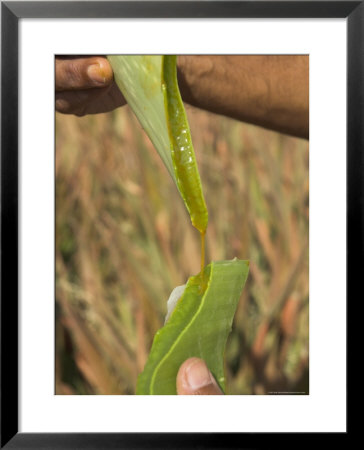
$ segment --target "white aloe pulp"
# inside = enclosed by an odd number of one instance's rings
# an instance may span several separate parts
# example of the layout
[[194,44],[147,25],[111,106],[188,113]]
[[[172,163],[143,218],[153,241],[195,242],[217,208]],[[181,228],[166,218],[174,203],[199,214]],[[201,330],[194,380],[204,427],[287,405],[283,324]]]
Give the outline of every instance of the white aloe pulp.
[[166,324],[176,306],[178,301],[182,296],[186,287],[186,285],[181,285],[183,286],[177,286],[177,287],[173,289],[167,302],[167,313],[165,319],[165,324]]

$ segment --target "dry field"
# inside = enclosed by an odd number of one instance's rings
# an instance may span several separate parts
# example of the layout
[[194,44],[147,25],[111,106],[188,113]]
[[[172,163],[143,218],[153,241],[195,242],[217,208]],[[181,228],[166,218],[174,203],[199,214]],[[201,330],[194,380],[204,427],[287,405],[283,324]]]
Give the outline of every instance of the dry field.
[[[179,194],[155,150],[127,106],[111,113],[81,118],[56,114],[56,394],[134,394],[137,374],[143,369],[154,334],[163,324],[168,296],[176,285],[184,284],[189,276],[199,272],[200,254],[199,234],[192,226]],[[207,261],[237,258],[250,259],[250,274],[238,307],[226,352],[227,394],[264,394],[274,391],[308,392],[308,310],[308,228],[309,212],[308,145],[306,141],[285,136],[192,108],[187,108],[195,150],[209,213],[207,237]]]

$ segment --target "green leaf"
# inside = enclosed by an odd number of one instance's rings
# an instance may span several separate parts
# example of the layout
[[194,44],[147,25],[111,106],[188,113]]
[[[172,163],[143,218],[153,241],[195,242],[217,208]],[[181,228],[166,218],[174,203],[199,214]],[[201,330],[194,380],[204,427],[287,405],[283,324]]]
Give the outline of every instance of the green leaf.
[[202,234],[207,229],[208,215],[204,198],[187,119],[178,86],[176,66],[176,56],[140,55],[136,56],[126,55],[109,55],[108,59],[113,69],[116,83],[154,145],[177,186],[191,218],[192,223]]
[[233,319],[238,302],[248,274],[249,262],[235,259],[231,261],[213,262],[205,268],[203,276],[199,275],[189,278],[184,292],[167,323],[156,333],[148,360],[143,371],[138,378],[136,393],[140,395],[167,395],[176,394],[176,378],[178,370],[182,363],[190,357],[198,357],[204,360],[223,391],[225,390],[225,383],[223,359],[226,342],[232,326]]

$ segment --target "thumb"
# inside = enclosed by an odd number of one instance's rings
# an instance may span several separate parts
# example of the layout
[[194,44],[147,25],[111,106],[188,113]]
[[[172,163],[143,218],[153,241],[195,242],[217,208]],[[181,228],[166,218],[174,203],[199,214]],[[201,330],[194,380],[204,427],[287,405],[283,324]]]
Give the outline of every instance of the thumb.
[[223,395],[216,381],[209,370],[205,362],[201,359],[194,357],[185,361],[180,368],[177,375],[177,391],[178,395]]

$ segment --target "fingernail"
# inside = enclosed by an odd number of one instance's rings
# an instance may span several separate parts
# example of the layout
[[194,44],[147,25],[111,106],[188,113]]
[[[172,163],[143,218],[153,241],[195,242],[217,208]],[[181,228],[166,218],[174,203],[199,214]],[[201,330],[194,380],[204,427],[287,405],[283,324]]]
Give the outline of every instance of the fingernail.
[[87,69],[87,74],[90,80],[99,84],[105,84],[106,80],[106,77],[105,77],[101,68],[99,64],[91,64]]
[[186,381],[190,388],[196,390],[208,385],[211,384],[211,378],[210,373],[204,361],[199,360],[195,360],[186,370]]

